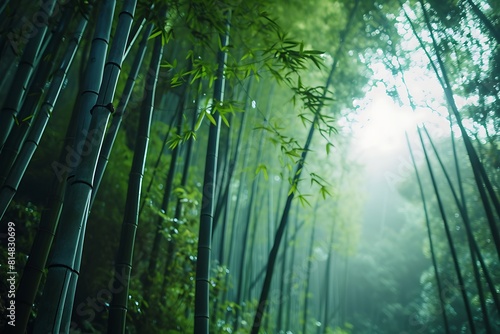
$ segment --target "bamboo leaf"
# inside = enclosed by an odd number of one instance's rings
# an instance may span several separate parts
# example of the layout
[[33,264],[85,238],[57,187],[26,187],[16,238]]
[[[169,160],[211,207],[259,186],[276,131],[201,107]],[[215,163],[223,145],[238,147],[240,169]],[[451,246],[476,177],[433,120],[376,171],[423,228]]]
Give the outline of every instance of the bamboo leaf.
[[162,34],[162,30],[160,29],[156,31],[151,34],[148,39],[149,40],[153,39],[161,34]]
[[327,155],[329,155],[331,151],[331,149],[333,146],[334,145],[328,142],[326,145],[326,151]]
[[199,112],[198,118],[195,125],[194,130],[197,131],[201,125],[202,122],[204,118],[205,112],[201,112],[200,114]]
[[325,186],[323,186],[320,188],[320,192],[324,200],[325,198],[326,200],[326,195],[331,196],[331,194]]
[[311,204],[310,203],[306,198],[307,195],[299,195],[297,196],[300,201],[302,206],[307,206],[311,207]]
[[219,114],[222,120],[227,127],[230,127],[229,123],[227,119],[224,114],[219,112]]
[[255,175],[258,175],[262,170],[263,175],[264,175],[265,180],[268,180],[268,174],[266,165],[262,164],[259,164],[256,170]]
[[205,111],[205,114],[206,116],[210,121],[213,125],[217,125],[215,120],[213,116],[209,113],[211,112]]
[[22,123],[23,122],[27,121],[33,118],[33,115],[30,115],[22,119]]

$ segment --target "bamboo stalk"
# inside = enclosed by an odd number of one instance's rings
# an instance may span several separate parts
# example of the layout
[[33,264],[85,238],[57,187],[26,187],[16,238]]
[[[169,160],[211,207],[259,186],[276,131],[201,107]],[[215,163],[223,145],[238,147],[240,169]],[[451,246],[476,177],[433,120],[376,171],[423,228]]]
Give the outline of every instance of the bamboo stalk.
[[55,73],[45,100],[40,109],[39,114],[30,130],[24,143],[6,179],[4,184],[0,190],[0,217],[2,217],[7,209],[15,194],[30,162],[40,142],[52,114],[53,109],[58,99],[59,94],[66,79],[68,70],[72,63],[77,50],[87,25],[87,18],[83,15],[76,29],[73,37],[69,44],[64,58],[59,69]]
[[[213,221],[215,190],[217,178],[217,163],[221,118],[219,112],[214,115],[216,124],[210,124],[204,177],[203,186],[202,208],[201,209],[196,272],[195,303],[194,326],[194,332],[197,334],[208,334],[209,330],[209,299],[211,248],[212,229]],[[227,60],[227,53],[223,50],[219,50],[217,58],[218,67],[214,87],[214,92],[213,96],[214,104],[221,103],[224,99],[224,91],[225,81],[224,74],[225,64]],[[227,16],[226,33],[220,37],[222,49],[229,44],[229,36],[230,14],[228,11]],[[215,111],[214,107],[211,111]]]
[[420,140],[423,150],[426,162],[438,204],[440,214],[443,222],[446,235],[448,243],[452,257],[454,267],[457,277],[462,297],[466,311],[467,317],[471,332],[474,334],[476,333],[472,312],[463,277],[455,247],[451,234],[447,218],[445,213],[444,206],[440,194],[432,167],[424,144],[423,139],[421,132],[419,127],[418,132]]
[[[62,211],[58,234],[59,238],[54,246],[52,259],[46,281],[40,314],[35,325],[35,333],[45,333],[49,331],[69,331],[69,323],[62,323],[64,312],[71,312],[75,295],[67,293],[76,287],[76,281],[78,276],[86,224],[88,217],[93,182],[98,156],[102,143],[109,116],[114,110],[112,103],[127,41],[137,2],[133,0],[126,0],[119,15],[117,29],[103,75],[104,80],[99,91],[99,96],[92,110],[92,117],[86,142],[87,152],[81,156],[81,162],[69,183],[65,198],[65,204]],[[114,0],[103,2],[99,22],[101,26],[95,33],[103,35],[105,42],[109,33],[115,5]],[[107,43],[103,47],[106,51]]]
[[113,334],[121,334],[125,333],[126,327],[126,316],[128,309],[129,283],[132,269],[132,263],[136,233],[138,225],[139,206],[141,195],[141,190],[146,160],[152,117],[154,106],[154,100],[163,47],[161,36],[155,38],[155,43],[147,79],[146,78],[145,98],[143,102],[141,115],[139,121],[132,167],[130,173],[127,193],[126,208],[124,215],[121,231],[121,235],[115,265],[115,279],[113,285],[116,291],[113,296],[110,308],[110,314],[108,322],[108,333]]
[[[285,205],[278,228],[276,232],[274,242],[269,257],[265,278],[254,319],[251,332],[253,334],[258,334],[261,326],[261,321],[264,315],[269,293],[275,263],[280,243],[287,223],[292,201],[295,196],[295,191],[291,191],[287,197]],[[349,32],[353,22],[355,14],[358,8],[360,0],[356,1],[350,13],[348,21],[344,30],[341,34],[340,43],[335,55],[333,63],[324,88],[323,94],[319,101],[319,105],[314,113],[314,117],[305,142],[301,156],[295,167],[291,187],[297,187],[302,173],[305,162],[313,136],[326,96],[328,89],[331,84],[338,62],[339,57],[343,49],[344,42],[346,37]]]
[[47,19],[38,30],[33,38],[29,39],[24,51],[13,81],[10,87],[9,92],[0,113],[0,149],[1,151],[9,134],[13,126],[31,77],[33,73],[37,57],[41,49],[42,43],[47,32],[48,28],[48,19],[52,14],[56,5],[56,0],[46,0],[41,2],[40,12],[46,15]]
[[423,206],[425,216],[425,220],[427,229],[427,233],[429,241],[431,256],[435,277],[437,285],[437,292],[439,297],[441,309],[443,317],[443,322],[446,334],[450,334],[450,328],[446,308],[441,280],[439,273],[432,235],[429,216],[427,207],[427,203],[421,180],[415,160],[409,139],[407,133],[405,133],[406,139],[415,173],[417,180],[419,191]]
[[110,155],[124,116],[141,66],[147,49],[147,42],[153,28],[153,24],[149,24],[144,32],[139,48],[136,54],[123,91],[115,113],[113,113],[111,123],[103,143],[101,151],[99,155],[98,162],[94,179],[94,188],[92,192],[91,207],[97,193],[109,160]]

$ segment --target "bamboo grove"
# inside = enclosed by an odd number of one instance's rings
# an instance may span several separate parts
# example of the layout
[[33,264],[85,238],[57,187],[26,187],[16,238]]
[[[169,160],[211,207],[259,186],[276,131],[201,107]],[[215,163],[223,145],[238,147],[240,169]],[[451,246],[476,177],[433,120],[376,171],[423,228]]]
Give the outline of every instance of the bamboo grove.
[[[333,0],[329,1],[101,0],[3,1],[0,5],[0,244],[2,332],[9,333],[414,333],[495,333],[500,331],[500,5],[497,0]],[[361,141],[353,132],[363,108],[359,104],[378,87],[400,108],[417,119],[401,141],[404,150],[391,158],[374,149],[372,158],[353,153]],[[439,127],[424,118],[426,112],[439,120]],[[386,120],[391,129],[401,126],[396,120]],[[398,159],[396,168],[384,163]]]

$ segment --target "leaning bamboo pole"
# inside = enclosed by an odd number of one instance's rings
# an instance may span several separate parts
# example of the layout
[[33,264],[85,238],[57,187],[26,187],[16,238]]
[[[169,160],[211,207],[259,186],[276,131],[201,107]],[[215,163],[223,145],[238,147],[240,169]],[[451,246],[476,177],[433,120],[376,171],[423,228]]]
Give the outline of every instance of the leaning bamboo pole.
[[115,291],[113,297],[110,307],[110,314],[108,322],[108,333],[113,334],[121,334],[125,333],[126,327],[126,316],[128,309],[129,283],[132,269],[132,261],[133,257],[136,233],[139,221],[139,212],[142,183],[144,173],[154,105],[154,101],[163,48],[161,36],[155,38],[155,44],[146,81],[145,96],[139,121],[133,160],[129,178],[125,211],[121,231],[121,235],[115,265],[115,278],[113,286]]

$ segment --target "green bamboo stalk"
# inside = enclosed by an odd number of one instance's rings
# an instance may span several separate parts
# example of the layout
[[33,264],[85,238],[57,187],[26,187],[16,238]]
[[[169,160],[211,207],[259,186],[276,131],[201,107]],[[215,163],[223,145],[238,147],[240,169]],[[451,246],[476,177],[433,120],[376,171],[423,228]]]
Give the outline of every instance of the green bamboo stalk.
[[473,11],[480,20],[483,25],[488,29],[493,37],[494,37],[498,44],[500,44],[500,33],[496,28],[492,22],[488,18],[481,10],[476,3],[472,0],[467,0],[467,1],[470,5]]
[[[215,187],[217,179],[217,162],[221,119],[219,112],[214,115],[216,124],[210,124],[203,187],[202,207],[201,209],[196,272],[195,303],[194,326],[194,333],[199,334],[208,334],[209,330],[209,286],[212,230],[214,207]],[[217,61],[218,65],[213,96],[214,104],[213,113],[215,110],[215,105],[222,102],[224,98],[224,91],[225,81],[224,74],[225,64],[227,60],[227,53],[222,49],[218,51]],[[227,22],[225,35],[220,36],[221,45],[223,49],[229,44],[229,31],[230,13],[227,11]]]
[[73,37],[70,42],[64,58],[59,68],[55,73],[45,100],[40,109],[39,114],[34,123],[12,167],[4,184],[0,190],[0,217],[3,217],[5,212],[17,191],[18,187],[43,135],[45,129],[52,114],[53,109],[58,99],[59,94],[66,79],[68,70],[72,63],[77,50],[87,25],[87,19],[85,15],[82,15]]
[[292,326],[291,327],[292,317],[292,308],[293,288],[293,284],[294,272],[293,268],[295,268],[295,259],[297,248],[297,235],[300,228],[304,223],[303,221],[299,226],[299,219],[298,215],[299,211],[299,205],[297,204],[294,206],[296,207],[294,217],[294,232],[292,236],[288,242],[292,242],[293,244],[290,262],[289,266],[291,274],[287,283],[287,294],[289,297],[289,301],[287,305],[287,311],[286,324],[285,326],[287,330],[291,330]]
[[165,148],[166,148],[170,138],[170,134],[173,128],[173,126],[177,119],[177,113],[171,118],[171,119],[168,125],[168,129],[164,137],[162,144],[162,146],[159,151],[158,156],[154,165],[153,166],[153,171],[149,182],[143,197],[140,208],[139,213],[139,217],[140,217],[146,204],[149,194],[156,178],[156,175],[159,169],[160,163],[161,165],[161,160],[164,155]]
[[[132,26],[127,43],[127,46],[124,53],[124,60],[125,60],[136,41],[139,37],[139,36],[147,21],[148,20],[144,17],[140,20],[136,20],[135,24]],[[150,7],[150,11],[154,9],[154,4],[153,3]],[[143,37],[143,39],[145,34],[144,32]],[[149,32],[148,37],[150,34]]]
[[[249,286],[248,290],[252,290],[259,282],[264,275],[266,271],[268,265],[264,265],[257,273],[254,280],[249,284]],[[305,223],[306,222],[302,221],[299,223],[297,223],[296,228],[294,232],[290,238],[285,242],[289,242],[288,243],[295,241],[297,237],[300,230],[305,224]],[[282,260],[283,254],[281,254],[281,256],[277,258],[277,263],[278,263]],[[252,254],[252,252],[249,253]]]
[[[218,221],[222,219],[222,226],[220,229],[220,241],[218,245],[218,261],[220,265],[224,264],[226,237],[226,233],[228,229],[228,213],[229,207],[228,198],[230,198],[230,189],[232,173],[234,170],[234,162],[231,158],[231,154],[233,138],[234,126],[227,129],[227,134],[221,141],[226,144],[226,149],[224,152],[224,168],[222,173],[220,173],[220,188],[218,194],[214,211],[214,220],[212,232],[212,240],[218,225]],[[230,124],[233,124],[233,115],[231,114],[228,120]],[[224,211],[221,218],[221,212]]]
[[40,51],[43,41],[48,29],[48,19],[52,14],[56,4],[56,0],[46,0],[41,3],[40,12],[47,14],[47,19],[38,30],[35,36],[28,41],[24,51],[13,81],[10,87],[9,92],[0,113],[0,149],[1,151],[9,134],[14,124],[23,98],[27,88],[34,69],[37,56]]
[[[129,283],[131,274],[136,231],[138,226],[138,216],[142,182],[143,178],[149,139],[156,87],[162,54],[162,41],[161,36],[156,38],[148,75],[141,115],[139,123],[133,161],[129,179],[129,183],[127,193],[126,208],[121,231],[121,236],[116,259],[115,266],[115,280],[113,285],[116,291],[113,296],[110,308],[110,315],[108,323],[108,333],[125,333],[126,315],[128,308]],[[123,277],[120,280],[116,279],[119,276]]]
[[[218,199],[217,204],[215,211],[214,218],[214,230],[215,230],[220,214],[223,205],[228,205],[222,203],[228,203],[229,190],[234,173],[236,164],[238,160],[240,152],[241,142],[248,112],[247,110],[248,106],[248,98],[245,98],[243,109],[244,111],[242,117],[239,131],[235,146],[234,152],[232,158],[228,155],[227,157],[229,161],[226,162],[226,166],[228,166],[227,176],[227,180],[225,186],[222,191]],[[251,76],[244,91],[249,92],[251,88],[252,78]],[[228,143],[232,143],[231,134],[228,140]]]
[[[161,292],[162,294],[166,289],[169,281],[168,278],[169,278],[172,265],[175,259],[176,250],[176,244],[173,238],[169,243],[167,249],[167,254],[164,267],[164,271],[162,287]],[[187,143],[187,147],[185,155],[185,159],[182,173],[180,185],[179,185],[183,190],[186,187],[188,179],[189,171],[190,166],[191,168],[192,153],[194,141],[194,138],[190,137]],[[182,216],[183,216],[182,210],[183,208],[182,197],[177,197],[176,207],[174,213],[174,220],[178,226],[180,221],[185,221]],[[199,99],[196,99],[195,106],[194,108],[195,112],[192,119],[191,130],[195,132],[197,116],[197,112],[199,105]],[[198,91],[198,89],[193,89],[193,91]],[[200,83],[198,80],[198,86]]]
[[[333,248],[335,226],[332,225],[329,238],[329,246],[325,271],[324,281],[323,286],[325,287],[324,300],[324,309],[322,329],[324,334],[326,334],[329,323],[328,315],[330,312],[330,282],[329,278],[331,273],[331,267]],[[321,311],[320,314],[321,317]]]
[[440,277],[438,269],[437,261],[434,249],[434,245],[432,237],[430,222],[425,195],[420,177],[410,142],[407,133],[405,132],[406,139],[415,173],[423,206],[425,216],[425,220],[427,229],[427,233],[429,241],[431,256],[435,277],[437,285],[437,292],[439,297],[443,319],[444,328],[446,334],[450,334],[450,328],[448,320],[446,308],[446,304],[444,300],[444,295]]
[[458,260],[458,258],[449,227],[444,208],[439,191],[432,168],[423,139],[420,129],[418,127],[418,132],[421,144],[424,154],[425,158],[438,204],[441,217],[442,218],[446,235],[453,261],[454,268],[457,276],[462,297],[466,311],[469,325],[472,333],[475,334],[476,331],[473,319],[472,312],[463,278]]
[[[230,203],[232,195],[230,187],[231,183],[231,178],[228,174],[234,169],[234,162],[231,157],[232,150],[233,134],[235,128],[232,113],[229,117],[228,122],[233,125],[227,129],[227,134],[221,141],[227,144],[224,153],[224,169],[223,173],[219,174],[222,180],[216,202],[216,206],[214,210],[212,237],[214,244],[214,234],[218,221],[222,219],[222,224],[219,229],[220,233],[219,240],[215,243],[218,247],[217,263],[221,266],[225,266],[231,268],[231,261],[225,260],[226,254],[229,256],[230,252],[226,252],[226,245],[228,242],[230,249],[234,241],[234,236],[238,228],[234,223],[229,225],[230,215]],[[223,305],[227,301],[227,297],[229,292],[229,283],[232,276],[229,274],[224,276],[224,282],[220,286],[222,291],[214,294],[216,297],[212,307],[214,316],[211,318],[212,326],[216,326],[217,318],[217,311],[219,307],[219,303]],[[225,323],[229,323],[230,312],[225,312]],[[228,241],[226,236],[230,227],[231,229],[231,234]],[[217,212],[218,209],[223,212],[221,217],[220,212]]]
[[[273,198],[274,190],[272,184],[273,180],[268,180],[269,185],[268,190],[269,201],[268,202],[269,206],[268,211],[268,223],[266,224],[268,229],[268,236],[271,236],[275,234],[275,227],[280,218],[280,207],[282,200],[286,195],[287,191],[286,183],[282,182],[278,188],[278,195],[276,200],[276,204],[273,203]],[[272,247],[272,242],[273,244],[272,238],[268,238],[268,249],[267,253],[269,253]],[[274,212],[274,217],[272,216]],[[282,174],[285,175],[285,172]]]
[[[491,327],[489,319],[480,276],[476,258],[476,249],[478,250],[477,255],[482,258],[482,255],[477,246],[477,243],[472,232],[471,224],[467,210],[467,206],[465,203],[465,198],[463,192],[462,181],[459,169],[457,169],[458,180],[461,190],[461,201],[458,197],[447,170],[446,169],[434,143],[426,127],[422,126],[437,159],[449,186],[458,209],[463,220],[468,241],[472,267],[479,297],[479,301],[481,306],[481,311],[487,334],[491,332]],[[453,138],[453,133],[451,135]]]
[[315,235],[316,221],[317,203],[314,212],[315,214],[312,220],[312,224],[311,235],[309,241],[309,247],[307,257],[307,267],[305,284],[304,305],[303,309],[302,328],[302,333],[307,333],[308,315],[309,296],[310,280],[313,256],[313,250]]
[[[31,255],[29,258],[19,286],[18,301],[20,305],[19,310],[19,323],[17,329],[23,331],[27,324],[31,310],[50,249],[61,210],[61,203],[64,192],[65,184],[66,183],[53,179],[54,190],[51,195],[52,201],[49,202],[50,208],[42,216],[38,233],[32,246]],[[67,74],[68,69],[72,62],[81,39],[87,25],[87,19],[86,15],[82,14],[74,36],[70,41],[67,52],[59,69],[54,75],[45,103],[42,105],[40,114],[37,118],[33,127],[9,176],[7,185],[15,184],[16,190],[29,162],[37,147],[46,125],[51,115],[53,107],[57,99],[62,86]]]
[[[163,239],[164,218],[158,215],[153,243],[149,256],[149,260],[146,281],[144,285],[144,297],[147,301],[149,299],[152,286],[152,281],[153,277],[156,273],[160,251],[160,246]],[[168,216],[170,201],[174,184],[174,180],[180,148],[180,143],[172,150],[169,167],[166,178],[163,197],[161,206],[161,210]],[[185,106],[187,84],[185,85],[177,106],[176,117],[177,122],[176,127],[178,136],[182,130],[184,104]],[[173,256],[174,254],[167,253],[167,256]]]
[[[483,317],[487,331],[490,331],[489,317],[488,316],[478,269],[475,257],[477,255],[484,274],[489,286],[496,305],[499,305],[497,294],[481,253],[473,235],[465,201],[461,177],[453,132],[451,134],[451,138],[456,172],[461,196],[461,202],[457,196],[455,190],[447,171],[427,130],[424,125],[424,130],[429,140],[447,181],[457,206],[463,219],[467,234],[467,237],[474,274],[480,300]],[[399,69],[402,79],[412,109],[415,113],[416,107],[408,87],[406,83],[405,76],[398,58]],[[444,313],[446,332],[449,332],[448,321]],[[433,261],[436,273],[436,279],[439,281],[437,267]],[[440,281],[438,283],[438,291],[441,298]],[[424,210],[427,218],[426,205],[424,201]],[[411,155],[412,151],[407,137],[408,144]],[[422,200],[425,200],[423,192],[421,194]],[[444,312],[443,300],[440,301]],[[423,42],[419,39],[420,44],[423,48]],[[431,253],[433,252],[432,247],[432,242],[430,239],[431,247]],[[450,130],[452,122],[450,117]],[[435,71],[437,75],[437,68],[434,67]],[[420,183],[420,180],[417,173],[417,178]],[[410,18],[405,13],[408,20]],[[430,234],[430,226],[428,228]]]
[[[98,100],[92,111],[92,118],[88,135],[85,143],[88,150],[81,157],[81,162],[69,184],[65,198],[65,204],[62,211],[58,234],[58,240],[54,246],[52,259],[47,276],[40,314],[35,325],[35,333],[45,333],[49,331],[58,331],[70,324],[61,324],[64,309],[71,311],[75,295],[68,295],[68,289],[73,289],[78,275],[83,243],[78,241],[84,237],[89,210],[93,179],[99,153],[110,113],[114,111],[111,102],[114,96],[126,44],[136,5],[136,1],[131,0],[124,3],[122,11],[119,16],[116,33],[104,71],[104,81],[100,88]],[[115,5],[115,1],[104,1],[99,22],[102,30],[97,29],[96,33],[108,36],[111,20]]]
[[[353,23],[355,14],[358,8],[360,0],[356,0],[354,5],[351,11],[345,28],[340,37],[340,43],[338,48],[335,53],[334,60],[323,91],[322,97],[320,98],[318,107],[314,112],[314,116],[301,156],[295,167],[292,182],[290,186],[296,188],[298,185],[313,136],[326,96],[328,89],[331,84],[338,62],[338,60],[342,52],[345,39]],[[267,304],[270,287],[275,264],[278,251],[287,221],[292,201],[295,195],[295,191],[291,191],[288,195],[278,228],[276,232],[274,243],[270,253],[264,282],[254,319],[251,332],[253,334],[258,334],[261,324],[261,319],[263,318],[265,309]]]
[[[244,277],[246,276],[244,271],[246,267],[247,246],[248,240],[248,234],[253,220],[253,229],[249,255],[250,253],[249,263],[253,263],[252,258],[255,241],[257,223],[257,219],[252,219],[255,211],[251,209],[254,204],[255,198],[258,192],[258,181],[261,175],[257,175],[252,182],[252,186],[249,201],[249,211],[246,216],[246,220],[244,224],[245,228],[243,235],[242,253],[238,262],[238,278],[241,282],[237,286],[236,304],[241,306],[244,297],[243,294],[245,284],[248,284],[248,279],[243,281]],[[241,311],[238,307],[236,310],[233,326],[236,332],[239,328]],[[257,151],[257,157],[261,157],[265,138],[263,135],[260,139]],[[244,290],[248,292],[253,288],[250,286]],[[268,114],[270,111],[270,103],[268,106]],[[247,153],[245,157],[245,161],[247,159],[249,154]],[[240,210],[237,206],[235,209]],[[251,143],[247,143],[248,146]]]
[[[488,191],[490,198],[499,218],[500,216],[500,203],[488,177],[466,130],[462,123],[461,117],[455,102],[453,91],[448,77],[446,68],[439,52],[439,48],[436,40],[434,36],[434,31],[430,22],[429,16],[425,7],[423,0],[419,0],[424,16],[425,22],[430,34],[437,59],[442,76],[442,80],[441,84],[448,102],[454,115],[461,133],[472,167],[477,186],[479,191],[488,220],[489,225],[499,258],[500,258],[500,233],[496,224],[493,212],[486,192],[484,188]],[[437,68],[433,68],[439,78],[439,74]],[[429,59],[432,63],[432,59],[429,56]]]
[[[26,327],[40,282],[44,272],[49,253],[56,230],[62,208],[66,186],[66,175],[68,171],[62,173],[54,169],[54,173],[50,187],[51,191],[47,199],[47,204],[41,213],[41,217],[37,232],[31,248],[30,255],[25,266],[16,295],[16,301],[18,305],[16,309],[16,315],[18,319],[17,329],[24,333],[24,328]],[[59,165],[67,164],[68,157],[66,147],[71,147],[74,140],[73,136],[76,128],[77,116],[77,109],[74,109],[66,133],[64,143],[59,156],[58,161]]]
[[[212,240],[217,229],[219,220],[221,220],[221,212],[226,209],[227,199],[228,193],[225,189],[229,190],[230,182],[229,173],[231,173],[235,166],[232,166],[231,155],[231,146],[234,127],[229,127],[222,135],[223,137],[221,141],[224,145],[223,158],[219,158],[220,162],[222,165],[222,169],[219,180],[219,186],[216,190],[217,197],[216,195],[214,214],[214,218],[212,233]],[[223,263],[220,258],[224,252],[225,238],[227,223],[225,215],[222,219],[222,224],[219,249],[219,263]],[[227,121],[232,125],[232,113]]]
[[115,113],[113,113],[110,126],[106,134],[100,154],[94,179],[94,188],[92,192],[91,207],[94,201],[108,163],[110,154],[118,133],[134,87],[140,69],[147,49],[147,42],[153,28],[153,24],[149,24],[144,32],[140,45],[136,54],[123,91]]
[[[267,304],[270,287],[280,243],[288,220],[288,214],[290,210],[292,201],[295,195],[293,190],[287,197],[284,210],[275,237],[272,249],[270,253],[262,290],[253,323],[251,333],[254,334],[258,334],[261,326],[261,319],[263,318]],[[300,159],[295,168],[295,171],[291,186],[298,184],[309,148],[313,135],[316,124],[318,120],[318,113],[316,113],[311,127]]]
[[[75,133],[75,137],[73,147],[69,148],[73,151],[75,162],[70,166],[61,167],[62,169],[70,167],[70,177],[72,177],[81,162],[81,155],[87,155],[88,147],[84,146],[87,135],[89,132],[89,127],[92,115],[91,110],[96,104],[103,80],[104,70],[110,37],[111,26],[113,21],[113,12],[109,13],[106,7],[106,3],[101,3],[101,7],[97,9],[100,16],[97,21],[96,26],[87,59],[87,63],[84,67],[82,61],[81,74],[82,79],[80,93],[75,107],[78,111]],[[101,17],[106,14],[107,18]]]
[[[477,256],[483,272],[486,281],[488,286],[495,305],[498,313],[500,310],[500,299],[490,274],[480,250],[476,240],[472,237],[471,241],[474,249],[474,251]],[[452,146],[455,168],[458,180],[461,180],[461,175],[459,166],[459,162],[456,147],[455,140],[453,134],[451,136]],[[463,182],[458,182],[461,204],[465,212],[467,207],[466,208],[465,196],[463,186]],[[452,129],[452,122],[450,118],[450,129]],[[470,222],[469,224],[469,230],[470,228]],[[462,216],[464,216],[462,212]]]
[[[236,301],[237,305],[241,305],[243,300],[249,299],[253,289],[259,280],[259,275],[252,284],[250,280],[254,275],[253,266],[253,258],[255,254],[255,243],[257,232],[259,218],[257,213],[254,218],[255,212],[261,212],[253,208],[264,206],[264,196],[260,196],[261,203],[255,203],[255,196],[259,196],[259,185],[260,173],[253,179],[250,194],[250,198],[248,202],[248,212],[244,225],[246,230],[243,235],[250,235],[250,244],[247,249],[248,237],[243,238],[244,246],[241,260],[237,264],[239,272],[238,277],[247,277],[238,286]],[[257,160],[261,158],[263,147],[266,137],[261,134],[256,155]],[[272,100],[268,98],[266,108],[266,114],[263,118],[266,125],[271,114],[271,110]],[[240,323],[240,314],[243,309],[237,308],[235,316],[235,332],[238,328]],[[245,264],[248,262],[245,260],[246,254],[249,254],[248,264],[250,262],[250,270],[244,274]],[[246,166],[250,154],[248,151],[251,147],[247,145],[247,152],[244,165]],[[258,86],[257,96],[261,96],[263,85]],[[269,91],[272,97],[276,85],[272,85]],[[262,269],[261,276],[265,273],[265,268]]]
[[[278,314],[276,322],[276,331],[284,332],[284,325],[283,316],[285,303],[286,299],[284,298],[288,297],[288,303],[290,303],[290,295],[285,294],[285,278],[286,274],[287,256],[289,246],[289,242],[285,242],[282,252],[283,259],[281,265],[280,282],[280,286],[279,288],[282,299],[278,307]],[[286,229],[285,234],[285,241],[289,240],[289,229]]]
[[[447,171],[439,156],[430,136],[425,127],[424,129],[436,155],[447,180],[449,186],[451,190],[456,204],[464,220],[464,224],[466,228],[467,235],[471,257],[472,264],[479,294],[482,295],[482,287],[480,283],[479,275],[477,268],[475,257],[477,255],[487,283],[496,307],[500,312],[500,302],[490,274],[476,241],[473,235],[465,201],[465,197],[462,182],[455,142],[452,130],[451,134],[452,150],[453,152],[455,168],[457,175],[458,184],[460,192],[461,200],[459,201]],[[398,58],[399,70],[412,110],[415,112],[416,106],[411,95],[408,87],[406,83],[405,76]],[[482,310],[484,313],[486,309],[484,301],[484,297],[480,296]],[[488,323],[488,315],[483,313],[483,318],[485,319],[485,323]],[[421,39],[417,37],[421,46],[421,47],[425,47]],[[437,76],[438,71],[434,64],[432,65]],[[452,129],[452,121],[450,117],[450,129]],[[439,81],[443,86],[443,81],[438,77]],[[405,13],[406,18],[410,21],[409,16]],[[427,57],[431,60],[430,56],[426,51]],[[412,26],[414,33],[417,30]]]
[[[241,120],[235,151],[230,163],[232,166],[229,171],[228,182],[224,190],[225,194],[221,198],[227,202],[225,206],[224,221],[229,220],[230,199],[232,198],[229,187],[232,179],[232,175],[238,161],[241,139],[245,130],[248,111],[248,96],[246,96],[243,108],[243,114]],[[232,220],[233,222],[231,230],[231,234],[229,240],[229,249],[227,253],[227,264],[231,269],[233,265],[233,256],[235,253],[234,249],[237,238],[236,234],[237,228],[237,223],[239,220],[239,214],[241,210],[240,203],[243,186],[246,180],[246,174],[243,174],[240,179],[240,186],[238,187]],[[248,224],[245,226],[242,239],[243,241],[241,259],[244,255],[248,236]],[[245,149],[245,153],[242,165],[247,166],[248,152],[249,145],[247,145]],[[245,277],[239,276],[235,278],[239,282],[237,286],[243,286]],[[223,264],[223,247],[220,246],[219,263]],[[229,289],[226,289],[222,301],[223,304],[228,298]],[[232,275],[226,275],[225,280],[225,286],[229,286],[229,282],[228,282]],[[248,92],[251,86],[251,78],[250,78],[245,91]],[[221,237],[222,244],[226,238]],[[234,325],[235,319],[231,319]],[[214,220],[216,220],[216,215],[214,215]],[[242,261],[238,261],[238,263],[243,263]],[[228,318],[226,322],[230,322]]]
[[[185,188],[187,184],[189,174],[189,170],[191,166],[192,154],[194,143],[195,143],[194,138],[190,137],[188,141],[186,150],[184,163],[183,170],[181,178],[180,187]],[[195,131],[196,126],[197,114],[197,110],[199,109],[199,105],[200,99],[196,97],[195,101],[196,101],[193,109],[195,110],[194,114],[192,118],[191,131]],[[182,218],[182,199],[178,197],[174,217],[178,220]],[[194,89],[193,91],[198,91],[198,89]]]
[[[87,192],[86,195],[92,197],[92,193],[94,193],[93,184],[98,161],[98,157],[103,143],[105,132],[110,114],[114,113],[113,101],[120,73],[121,73],[122,63],[125,58],[124,54],[134,17],[137,0],[133,0],[124,3],[121,11],[118,16],[118,21],[115,35],[105,68],[104,67],[103,79],[96,104],[90,111],[92,117],[89,128],[90,130],[95,129],[98,134],[99,140],[98,146],[94,147],[95,153],[87,164],[82,164],[82,179],[83,183],[91,181],[90,187],[86,188]],[[65,326],[64,331],[68,332],[73,309],[74,297],[76,293],[78,279],[83,251],[86,224],[91,207],[91,199],[88,203],[87,212],[83,214],[83,218],[82,222],[83,228],[79,234],[74,263],[74,267],[78,273],[70,275],[70,281],[66,296],[62,321]],[[90,138],[94,136],[91,131]],[[99,124],[96,128],[93,124]],[[78,179],[78,173],[75,178]],[[96,118],[97,122],[93,123]]]
[[[44,93],[49,77],[55,66],[59,51],[60,45],[69,24],[73,18],[74,14],[74,10],[68,7],[63,14],[63,16],[51,38],[49,45],[43,54],[41,62],[37,67],[36,72],[31,85],[17,117],[19,124],[13,127],[8,137],[0,154],[0,185],[2,185],[7,177],[14,162],[17,157],[28,132],[33,121],[38,114],[38,110],[37,106]],[[68,53],[72,52],[71,49],[74,45],[69,44]]]
[[[471,225],[464,196],[459,200],[449,175],[431,138],[425,126],[423,126],[424,131],[434,152],[449,186],[458,209],[460,213],[465,227],[472,267],[481,307],[485,328],[487,333],[491,333],[491,327],[490,323],[483,291],[478,268],[477,263],[475,250],[478,249],[472,230]],[[459,171],[457,168],[458,183],[462,189],[462,182]],[[482,258],[481,252],[478,252],[478,256]],[[461,191],[461,195],[463,195],[463,189]],[[453,131],[451,134],[453,138]],[[476,245],[476,249],[475,249],[474,244]]]

